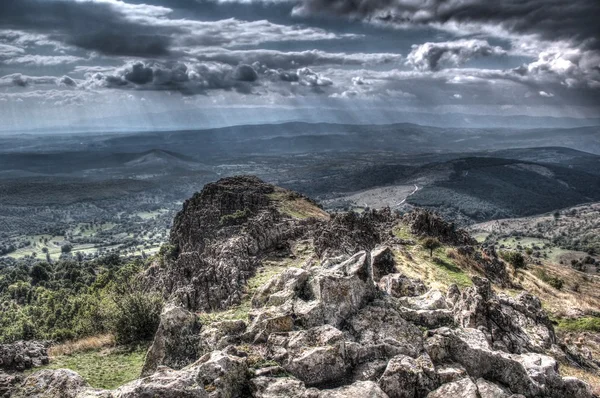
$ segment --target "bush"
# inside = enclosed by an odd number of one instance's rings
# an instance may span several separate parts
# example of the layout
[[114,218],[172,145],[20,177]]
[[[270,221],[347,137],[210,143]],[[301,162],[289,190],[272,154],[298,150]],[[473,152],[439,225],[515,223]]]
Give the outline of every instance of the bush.
[[141,341],[150,340],[154,335],[158,327],[163,304],[162,298],[159,294],[145,293],[136,291],[129,294],[122,295],[115,298],[116,310],[114,317],[112,329],[117,343],[124,344],[136,343]]
[[543,281],[558,290],[561,290],[564,285],[564,280],[560,278],[550,275],[545,271],[545,270],[541,269],[536,272],[537,276]]
[[511,264],[515,269],[519,269],[524,268],[526,264],[525,259],[521,253],[514,251],[500,251],[500,257],[505,261]]

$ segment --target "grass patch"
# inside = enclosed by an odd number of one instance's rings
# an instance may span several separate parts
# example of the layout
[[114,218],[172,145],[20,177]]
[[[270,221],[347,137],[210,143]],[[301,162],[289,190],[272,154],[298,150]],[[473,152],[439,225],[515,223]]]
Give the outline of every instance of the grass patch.
[[580,318],[572,319],[564,318],[558,320],[558,327],[561,331],[570,332],[600,332],[600,317],[582,317]]
[[404,224],[400,224],[393,229],[393,232],[394,236],[400,239],[407,240],[414,240],[415,236],[411,233],[409,228],[408,226]]
[[466,287],[470,287],[472,283],[471,279],[468,274],[467,274],[450,259],[445,255],[445,249],[440,249],[432,261],[438,268],[442,270],[450,281],[463,288]]
[[92,387],[106,389],[113,389],[123,384],[136,379],[139,377],[143,365],[147,347],[138,347],[134,349],[114,348],[110,349],[94,350],[76,353],[69,355],[63,355],[52,358],[48,365],[35,369],[35,371],[46,369],[59,369],[64,368],[72,370],[80,374]]
[[327,220],[329,217],[328,213],[323,210],[316,205],[305,198],[294,193],[283,189],[277,189],[276,191],[268,195],[270,199],[274,201],[278,210],[282,213],[296,219],[300,219],[315,218]]

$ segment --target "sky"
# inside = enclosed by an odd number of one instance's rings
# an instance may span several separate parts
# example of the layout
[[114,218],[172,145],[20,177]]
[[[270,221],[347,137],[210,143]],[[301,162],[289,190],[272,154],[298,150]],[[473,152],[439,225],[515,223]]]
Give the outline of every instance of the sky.
[[0,131],[64,128],[81,129],[86,127],[128,130],[139,128],[178,128],[294,120],[383,123],[400,120],[407,114],[507,115],[594,118],[600,117],[600,0],[126,0],[0,0]]

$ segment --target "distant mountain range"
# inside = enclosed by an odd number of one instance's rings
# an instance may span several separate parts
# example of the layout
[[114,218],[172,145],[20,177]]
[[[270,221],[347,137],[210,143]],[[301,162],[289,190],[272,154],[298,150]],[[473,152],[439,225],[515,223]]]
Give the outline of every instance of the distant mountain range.
[[317,111],[313,108],[297,108],[293,109],[277,108],[237,108],[193,109],[112,117],[92,118],[71,121],[67,124],[41,129],[25,126],[0,126],[0,135],[14,133],[52,134],[75,133],[121,133],[135,131],[153,131],[162,130],[166,131],[210,129],[243,125],[259,125],[289,123],[293,122],[371,125],[380,125],[404,123],[446,128],[508,128],[512,129],[555,128],[570,128],[594,126],[600,126],[600,118],[543,117],[519,115],[476,115],[455,113],[402,112],[395,109],[387,109],[377,108],[375,113],[366,108],[359,112],[336,109],[326,109]]

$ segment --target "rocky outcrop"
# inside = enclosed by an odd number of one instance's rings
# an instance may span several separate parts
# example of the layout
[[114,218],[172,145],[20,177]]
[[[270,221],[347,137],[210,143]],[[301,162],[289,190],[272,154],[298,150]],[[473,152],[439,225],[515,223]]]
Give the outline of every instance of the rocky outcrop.
[[551,348],[557,341],[551,321],[542,309],[539,299],[527,293],[522,293],[514,299],[503,294],[496,295],[493,291],[489,280],[475,276],[473,278],[474,286],[462,292],[461,296],[456,298],[453,309],[456,322],[463,327],[481,329],[494,349],[512,353],[537,352],[542,352]]
[[26,378],[22,384],[14,391],[11,397],[16,398],[75,398],[89,387],[88,383],[77,373],[67,369],[59,369],[57,370],[42,370],[35,373]]
[[251,176],[229,177],[208,185],[184,203],[183,208],[175,217],[169,244],[161,260],[154,264],[146,273],[146,285],[163,291],[170,301],[190,310],[210,311],[223,309],[240,302],[246,281],[252,276],[259,263],[262,255],[270,251],[286,249],[289,239],[296,238],[307,231],[308,222],[301,222],[278,211],[273,197],[276,193],[275,187]]
[[397,221],[397,216],[391,212],[389,208],[381,210],[371,210],[360,214],[353,212],[333,214],[330,221],[314,232],[314,244],[317,255],[321,258],[332,258],[342,256],[349,256],[361,250],[370,250],[390,239],[389,231],[393,223]]
[[34,367],[37,367],[48,363],[47,344],[43,342],[35,341],[20,341],[10,344],[0,344],[0,369],[9,371],[14,370],[20,371]]
[[465,230],[456,228],[454,224],[446,221],[438,215],[430,211],[422,209],[417,209],[405,215],[403,221],[409,225],[412,233],[418,236],[429,236],[438,238],[440,242],[450,244],[455,246],[468,245],[476,245],[477,243]]

